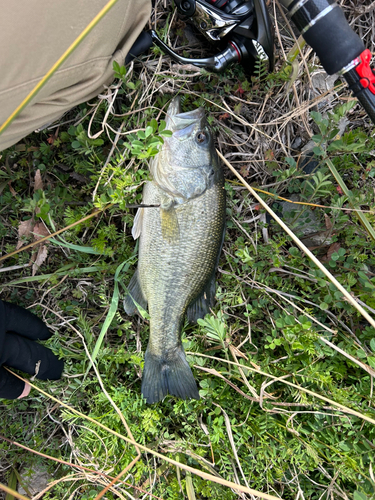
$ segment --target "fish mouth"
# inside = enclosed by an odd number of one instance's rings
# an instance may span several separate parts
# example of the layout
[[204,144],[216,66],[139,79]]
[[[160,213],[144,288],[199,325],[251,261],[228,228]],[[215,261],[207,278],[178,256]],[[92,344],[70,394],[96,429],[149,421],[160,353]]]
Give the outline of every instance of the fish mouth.
[[204,108],[198,108],[192,111],[181,113],[181,101],[180,96],[175,96],[172,100],[168,108],[166,116],[166,129],[173,132],[180,131],[189,127],[195,123],[203,120],[205,116]]

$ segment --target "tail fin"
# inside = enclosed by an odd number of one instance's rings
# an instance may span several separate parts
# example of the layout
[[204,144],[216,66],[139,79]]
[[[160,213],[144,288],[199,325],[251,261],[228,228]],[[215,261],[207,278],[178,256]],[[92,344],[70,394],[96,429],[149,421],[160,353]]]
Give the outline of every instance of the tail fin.
[[142,378],[142,393],[146,400],[150,404],[161,401],[168,393],[183,399],[200,399],[196,383],[191,370],[188,364],[182,347],[179,346],[172,350],[169,350],[165,356],[159,357],[151,354],[147,348],[145,359],[145,363]]

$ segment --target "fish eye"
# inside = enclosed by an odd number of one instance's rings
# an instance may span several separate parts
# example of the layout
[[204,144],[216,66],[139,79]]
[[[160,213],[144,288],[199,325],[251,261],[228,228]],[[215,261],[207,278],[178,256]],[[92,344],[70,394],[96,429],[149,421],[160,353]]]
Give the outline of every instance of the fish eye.
[[209,139],[209,136],[207,132],[203,131],[199,131],[196,135],[196,142],[197,140],[198,144],[202,144],[202,145],[207,143]]

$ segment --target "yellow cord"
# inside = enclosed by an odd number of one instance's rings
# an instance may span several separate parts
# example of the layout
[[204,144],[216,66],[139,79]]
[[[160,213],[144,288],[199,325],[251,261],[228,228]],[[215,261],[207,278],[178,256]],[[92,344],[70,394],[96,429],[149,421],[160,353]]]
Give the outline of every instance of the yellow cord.
[[119,0],[110,0],[103,8],[88,25],[70,46],[51,68],[42,79],[34,88],[16,109],[0,127],[0,136],[4,131],[16,117],[39,91],[52,76],[55,72],[65,61],[75,49],[113,6]]

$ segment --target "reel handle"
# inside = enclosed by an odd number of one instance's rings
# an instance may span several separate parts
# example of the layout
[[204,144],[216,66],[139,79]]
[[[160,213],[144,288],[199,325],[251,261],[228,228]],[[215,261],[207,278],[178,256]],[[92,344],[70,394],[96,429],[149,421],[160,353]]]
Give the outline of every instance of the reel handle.
[[156,45],[165,53],[169,55],[172,59],[181,64],[191,64],[201,68],[205,68],[214,72],[222,72],[230,63],[240,61],[240,54],[238,48],[235,47],[235,44],[228,44],[226,49],[212,57],[199,59],[182,57],[175,52],[167,45],[162,41],[154,30],[149,32],[154,43]]

